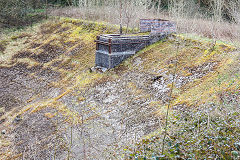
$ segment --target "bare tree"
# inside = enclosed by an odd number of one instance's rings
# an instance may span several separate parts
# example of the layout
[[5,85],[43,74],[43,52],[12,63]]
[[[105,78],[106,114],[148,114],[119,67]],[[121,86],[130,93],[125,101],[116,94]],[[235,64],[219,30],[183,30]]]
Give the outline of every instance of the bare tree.
[[225,1],[223,0],[212,0],[211,3],[211,9],[212,7],[214,21],[217,21],[218,22],[222,21],[222,15],[224,4]]
[[227,4],[226,7],[227,5],[227,10],[231,13],[232,19],[232,20],[238,24],[240,24],[240,0],[232,0],[234,1],[230,1],[228,6]]
[[122,18],[123,20],[122,16],[123,2],[122,1],[124,0],[119,0],[119,14],[120,18],[119,16],[120,20],[120,34],[122,34]]
[[135,6],[131,0],[125,0],[123,14],[124,12],[124,16],[126,20],[126,26],[127,24],[126,34],[128,31],[130,22],[131,22],[136,15],[136,13]]

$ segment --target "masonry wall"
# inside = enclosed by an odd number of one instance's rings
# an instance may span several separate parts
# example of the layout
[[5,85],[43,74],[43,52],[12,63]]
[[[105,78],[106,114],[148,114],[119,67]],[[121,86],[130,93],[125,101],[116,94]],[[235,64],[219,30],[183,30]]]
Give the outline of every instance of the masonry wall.
[[96,66],[97,66],[110,69],[111,68],[113,68],[118,65],[123,61],[133,55],[134,55],[134,52],[130,52],[123,54],[114,54],[110,55],[105,52],[97,51],[96,54],[95,62]]
[[167,34],[171,33],[176,32],[176,24],[174,22],[166,20],[160,19],[140,19],[140,32],[151,32],[151,34]]
[[[109,36],[109,37],[102,35],[104,36],[100,36],[99,41],[101,41],[102,42],[98,44],[98,50],[109,52],[126,52],[139,50],[148,45],[149,45],[149,36],[143,36],[125,37],[116,37]],[[110,48],[109,49],[110,42],[111,44]]]
[[113,68],[118,65],[123,61],[133,55],[138,51],[162,39],[166,37],[168,35],[164,34],[158,34],[158,35],[138,36],[131,37],[102,35],[98,38],[97,43],[97,49],[96,53],[95,62],[96,66],[103,67],[108,69]]

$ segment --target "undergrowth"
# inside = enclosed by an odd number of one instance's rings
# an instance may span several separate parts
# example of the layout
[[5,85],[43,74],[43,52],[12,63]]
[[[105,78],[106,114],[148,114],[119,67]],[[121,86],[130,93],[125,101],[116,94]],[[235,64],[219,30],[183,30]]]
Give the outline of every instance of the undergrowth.
[[[19,32],[7,36],[0,41],[0,52],[2,66],[11,67],[20,63],[27,64],[25,70],[36,67],[37,69],[27,76],[34,79],[39,76],[38,72],[43,70],[52,74],[56,72],[60,74],[59,79],[53,80],[48,86],[62,89],[50,96],[46,95],[41,99],[40,94],[31,96],[24,107],[11,112],[2,117],[12,119],[18,115],[32,115],[37,114],[44,110],[49,110],[43,116],[51,120],[61,116],[68,125],[80,125],[102,116],[98,114],[93,114],[83,120],[78,110],[86,108],[86,112],[95,113],[90,104],[95,105],[95,93],[85,94],[90,90],[105,84],[111,86],[112,82],[120,80],[122,84],[127,84],[127,88],[132,92],[128,92],[123,87],[119,92],[126,92],[126,100],[132,109],[138,104],[127,98],[127,94],[136,95],[135,99],[142,97],[150,100],[148,108],[159,108],[154,114],[164,121],[165,107],[170,98],[171,105],[165,152],[161,156],[162,139],[164,132],[162,123],[159,123],[159,129],[148,135],[136,144],[132,143],[124,150],[126,159],[195,159],[212,159],[216,158],[231,159],[238,159],[240,150],[239,133],[239,92],[240,88],[239,69],[239,53],[237,48],[234,44],[188,35],[173,35],[144,49],[117,67],[105,73],[92,72],[88,70],[95,65],[94,59],[95,55],[95,45],[94,40],[98,34],[118,33],[118,27],[101,22],[96,22],[67,18],[62,18],[54,21],[47,21],[40,25],[34,27],[34,32],[30,30],[23,33]],[[173,88],[173,96],[169,98],[168,93],[172,79],[176,60],[178,64],[175,84]],[[49,74],[38,79],[37,82],[44,81],[53,75]],[[153,98],[158,92],[162,93],[158,99]],[[154,83],[159,85],[160,89],[153,89]],[[176,47],[179,43],[179,53],[176,55]],[[150,78],[154,78],[163,76],[154,82]],[[110,103],[107,107],[116,105],[119,103]],[[11,119],[4,124],[11,125]],[[135,79],[135,75],[141,75],[139,79]],[[114,87],[109,89],[110,96]],[[136,110],[137,119],[140,111]],[[68,101],[68,107],[63,101]],[[85,105],[87,100],[90,106]],[[102,104],[102,100],[97,103]]]
[[[177,76],[173,89],[173,95],[171,101],[170,113],[167,130],[167,137],[165,141],[166,147],[162,156],[163,136],[165,133],[163,123],[159,123],[159,129],[145,137],[136,144],[130,144],[124,149],[125,155],[125,159],[215,159],[240,159],[240,143],[239,139],[240,135],[239,124],[239,92],[240,88],[239,69],[239,52],[234,44],[230,43],[217,41],[216,43],[212,40],[206,38],[196,37],[195,38],[187,35],[173,35],[174,38],[171,37],[166,41],[159,42],[146,48],[123,64],[130,70],[138,70],[142,72],[163,76],[163,78],[160,83],[166,83],[166,79],[172,76],[175,62],[176,60],[178,64],[176,76]],[[160,109],[157,114],[165,119],[166,107],[167,103],[159,102],[152,105],[158,105]],[[140,67],[132,64],[138,58],[144,59]],[[180,43],[180,49],[177,57],[175,56],[176,48],[175,42]]]
[[209,104],[203,105],[197,108],[191,109],[181,108],[177,110],[172,110],[169,119],[168,131],[166,141],[166,148],[164,154],[165,155],[161,155],[162,140],[164,132],[162,129],[144,138],[137,144],[125,149],[126,157],[128,159],[165,159],[167,158],[174,159],[240,159],[240,143],[239,136],[240,138],[239,119],[239,107],[235,104],[226,104],[222,106],[219,106],[213,103]]

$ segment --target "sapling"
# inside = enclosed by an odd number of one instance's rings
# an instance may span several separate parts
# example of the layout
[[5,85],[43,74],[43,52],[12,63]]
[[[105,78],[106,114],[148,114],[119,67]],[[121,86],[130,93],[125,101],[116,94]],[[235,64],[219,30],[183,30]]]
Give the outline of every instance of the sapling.
[[177,42],[176,51],[176,53],[175,58],[176,56],[175,68],[173,74],[172,82],[170,90],[169,99],[167,108],[166,119],[165,123],[164,134],[162,148],[162,156],[164,153],[165,141],[167,133],[168,121],[169,111],[171,103],[173,90],[174,86],[174,84],[176,77],[178,64],[178,60],[177,57],[178,59],[179,48],[180,42]]

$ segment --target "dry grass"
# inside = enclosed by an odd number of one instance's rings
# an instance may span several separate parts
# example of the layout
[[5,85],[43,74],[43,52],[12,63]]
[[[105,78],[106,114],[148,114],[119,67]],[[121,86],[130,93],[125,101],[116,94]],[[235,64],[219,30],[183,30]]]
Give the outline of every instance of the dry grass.
[[[165,12],[156,13],[156,11],[148,10],[144,7],[139,6],[137,7],[129,7],[128,14],[131,15],[130,20],[129,27],[135,28],[139,28],[139,19],[144,18],[154,18],[169,19],[175,21],[177,24],[179,34],[180,33],[195,33],[209,38],[213,38],[225,40],[238,41],[240,40],[240,24],[233,24],[226,22],[215,22],[206,18],[198,18],[201,16],[196,16],[196,18],[186,18],[173,16],[169,16],[169,14]],[[100,7],[82,8],[74,7],[64,8],[52,10],[51,14],[55,16],[62,16],[76,18],[89,20],[96,21],[104,21],[113,24],[120,24],[119,11],[116,7],[106,6],[102,6]],[[123,23],[126,27],[128,19],[126,14],[123,14]]]
[[[94,40],[96,35],[108,33],[116,32],[116,28],[102,23],[96,23],[68,18],[64,18],[57,21],[51,22],[47,22],[42,25],[37,27],[29,41],[30,41],[26,48],[20,51],[29,51],[35,57],[41,53],[45,52],[51,55],[56,48],[62,47],[61,54],[52,59],[48,62],[41,64],[44,66],[39,71],[43,70],[47,72],[33,84],[38,85],[44,78],[52,80],[55,76],[47,73],[61,72],[62,77],[53,81],[50,85],[42,86],[45,90],[49,90],[48,86],[53,86],[57,88],[61,88],[61,92],[58,90],[44,93],[46,98],[41,98],[36,94],[31,97],[25,98],[28,103],[21,109],[17,108],[15,112],[6,113],[3,117],[9,120],[3,125],[11,125],[14,118],[18,115],[23,115],[25,122],[29,121],[36,126],[31,132],[24,135],[31,136],[34,131],[38,130],[39,124],[45,121],[46,125],[51,126],[51,121],[64,120],[63,124],[69,127],[69,124],[78,124],[79,126],[83,123],[89,128],[96,122],[102,124],[106,122],[108,126],[112,127],[119,126],[119,123],[114,123],[106,121],[104,117],[119,116],[119,122],[126,118],[126,127],[136,125],[142,131],[146,120],[156,123],[156,127],[152,126],[145,129],[147,134],[157,128],[160,123],[151,117],[152,113],[158,113],[159,119],[164,118],[163,114],[166,110],[165,106],[168,99],[168,89],[171,82],[171,76],[174,64],[176,48],[176,37],[182,45],[180,52],[177,77],[178,88],[174,88],[173,96],[173,104],[176,108],[184,104],[188,107],[194,105],[199,105],[209,102],[220,103],[221,98],[226,103],[234,98],[230,93],[235,93],[238,97],[239,83],[239,71],[239,61],[235,61],[239,58],[239,52],[235,53],[235,47],[217,42],[214,50],[210,50],[213,48],[212,39],[201,39],[197,37],[187,37],[184,35],[179,35],[164,42],[159,42],[145,49],[118,67],[106,73],[102,74],[94,72],[89,74],[88,69],[94,65],[94,57],[95,49]],[[36,62],[30,57],[23,58],[26,54],[19,54],[15,56],[18,62],[24,62],[31,66],[42,62]],[[96,132],[89,130],[89,135],[95,135],[100,134],[104,135],[103,130],[108,128],[101,126],[101,131],[96,128]],[[155,83],[150,79],[162,74],[164,78]],[[29,138],[23,137],[23,141],[26,138],[26,144],[32,143]],[[9,57],[13,56],[18,53],[8,51]],[[130,127],[125,133],[133,135]],[[41,76],[34,72],[31,78]],[[53,137],[53,144],[57,142],[57,137]],[[101,136],[98,140],[105,141],[104,136]],[[6,39],[11,39],[11,44],[16,42],[10,37]],[[112,132],[112,135],[118,137],[118,133]],[[96,148],[99,148],[100,142],[96,142]],[[73,65],[72,70],[65,68]],[[163,83],[164,87],[159,89],[160,84]],[[20,44],[21,38],[15,40]],[[111,159],[103,157],[98,152],[100,158]],[[54,72],[49,72],[49,68],[52,68]],[[20,125],[21,129],[18,133],[25,129]],[[40,38],[34,38],[36,33]],[[81,140],[75,142],[81,145]],[[118,95],[114,99],[111,95]],[[136,131],[136,135],[143,133]],[[34,149],[40,150],[37,145]],[[24,150],[19,147],[19,152]],[[78,151],[73,150],[73,155]],[[104,147],[100,147],[105,153]],[[52,151],[51,146],[47,150]],[[12,145],[20,146],[18,143]],[[39,117],[36,122],[35,117]],[[64,134],[69,136],[69,132]],[[107,146],[109,150],[112,146]],[[29,150],[29,154],[34,153]],[[191,31],[192,27],[187,29]],[[80,115],[84,115],[83,119]],[[128,139],[124,140],[128,143]],[[108,138],[112,136],[105,136]],[[116,145],[120,143],[117,141]]]
[[[239,51],[236,51],[236,47],[231,45],[225,44],[219,41],[216,42],[215,48],[212,52],[212,44],[210,39],[204,39],[193,37],[190,38],[185,35],[180,35],[176,37],[181,43],[181,49],[177,58],[175,54],[176,50],[174,43],[175,40],[162,43],[157,43],[143,50],[135,57],[135,56],[130,60],[124,62],[128,69],[126,70],[138,70],[145,73],[156,75],[157,69],[164,73],[163,76],[168,77],[172,73],[174,60],[178,59],[178,73],[177,79],[181,79],[180,85],[174,89],[174,95],[173,106],[183,104],[188,104],[188,106],[196,106],[209,102],[218,102],[220,98],[219,93],[223,93],[231,91],[237,91],[239,81],[237,77],[239,74],[238,68],[239,58]],[[134,60],[138,56],[144,60],[141,65],[142,69],[138,66],[134,66]],[[164,81],[168,82],[165,77]],[[224,80],[221,78],[224,77]]]
[[206,37],[214,39],[220,39],[229,41],[240,40],[240,26],[236,24],[232,24],[225,22],[214,22],[210,20],[198,19],[176,19],[178,30],[181,33],[194,33]]

